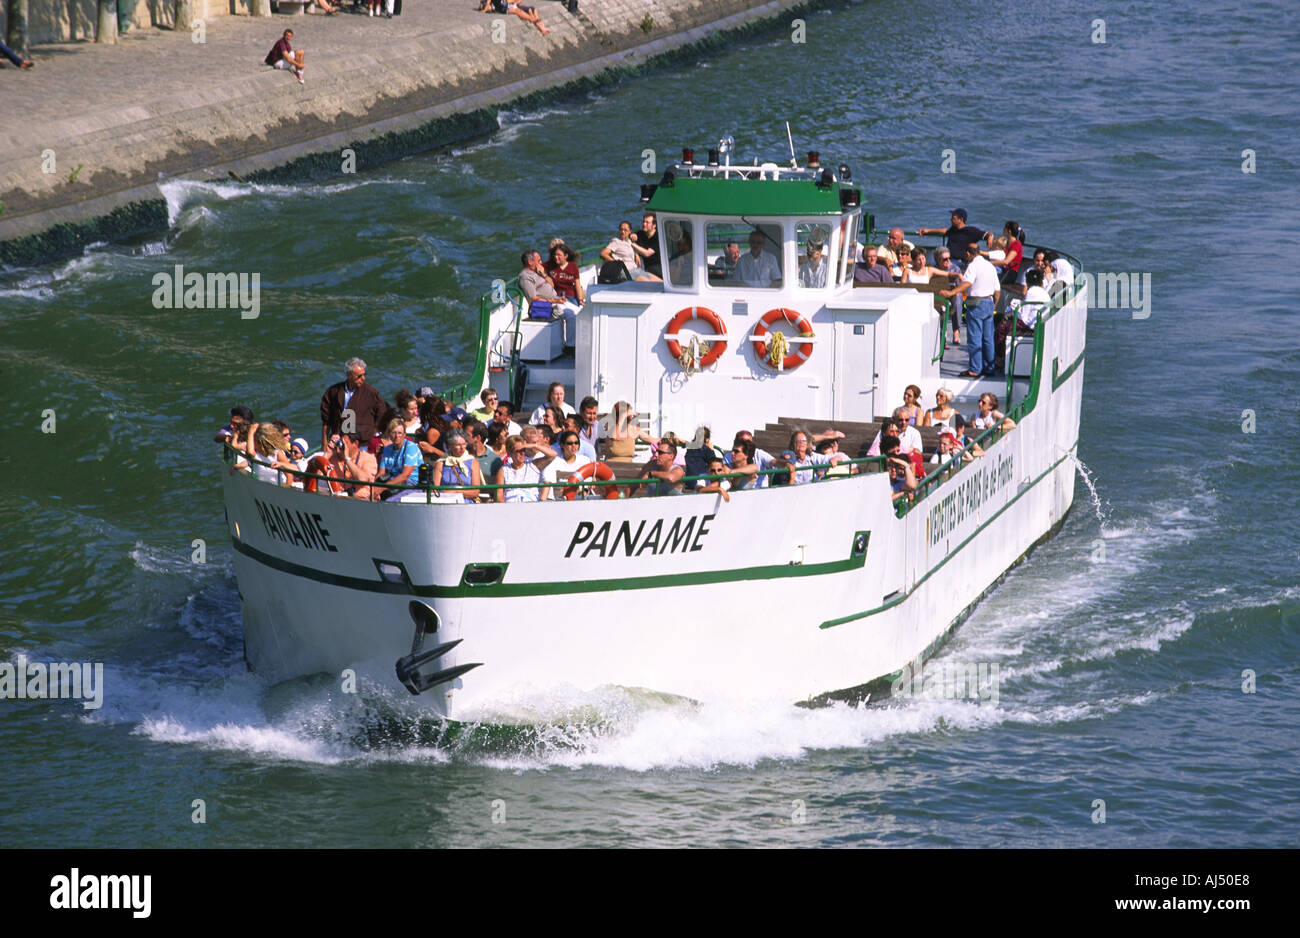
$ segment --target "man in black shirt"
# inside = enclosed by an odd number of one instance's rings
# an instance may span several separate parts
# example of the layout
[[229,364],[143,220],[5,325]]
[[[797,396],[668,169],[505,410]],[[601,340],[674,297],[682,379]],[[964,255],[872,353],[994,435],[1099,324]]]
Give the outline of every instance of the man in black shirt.
[[935,228],[922,228],[918,230],[918,235],[944,235],[954,264],[964,270],[963,263],[968,245],[985,240],[990,248],[992,244],[992,234],[967,223],[967,211],[961,207],[951,211],[951,226],[945,229]]
[[643,226],[641,231],[634,234],[632,239],[638,244],[652,253],[642,255],[642,261],[644,269],[662,280],[661,259],[659,249],[656,215],[652,213],[646,213],[643,219]]

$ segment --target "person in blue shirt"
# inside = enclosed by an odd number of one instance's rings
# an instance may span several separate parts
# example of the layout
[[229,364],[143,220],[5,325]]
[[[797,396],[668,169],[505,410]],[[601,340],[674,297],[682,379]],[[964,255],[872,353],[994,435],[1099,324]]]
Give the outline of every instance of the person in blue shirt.
[[[381,449],[378,460],[379,473],[375,481],[403,485],[412,485],[418,480],[418,468],[423,462],[421,453],[417,445],[406,438],[405,428],[400,417],[394,417],[386,427],[386,436],[391,442]],[[383,491],[382,498],[390,497],[398,493],[398,489],[389,488]]]

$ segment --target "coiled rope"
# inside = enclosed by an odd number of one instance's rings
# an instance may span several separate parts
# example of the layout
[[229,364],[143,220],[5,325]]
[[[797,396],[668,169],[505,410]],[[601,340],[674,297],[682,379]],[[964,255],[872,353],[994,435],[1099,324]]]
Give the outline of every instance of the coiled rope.
[[779,331],[773,331],[769,342],[768,359],[769,364],[778,370],[783,370],[783,362],[788,348],[788,344],[784,333]]

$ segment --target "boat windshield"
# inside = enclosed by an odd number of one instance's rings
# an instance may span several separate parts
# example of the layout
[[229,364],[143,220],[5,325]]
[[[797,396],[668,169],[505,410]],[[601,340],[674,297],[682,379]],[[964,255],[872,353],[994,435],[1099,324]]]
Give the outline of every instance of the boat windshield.
[[757,289],[779,289],[783,283],[782,234],[780,224],[729,223],[707,223],[705,231],[707,248],[710,260],[709,279],[712,286],[726,288]]
[[693,248],[694,238],[693,223],[687,219],[665,219],[664,229],[668,253],[668,281],[673,287],[693,289],[695,284],[695,265]]
[[800,223],[795,227],[799,262],[798,283],[801,288],[817,289],[827,287],[828,271],[832,264],[829,258],[830,227],[820,223]]

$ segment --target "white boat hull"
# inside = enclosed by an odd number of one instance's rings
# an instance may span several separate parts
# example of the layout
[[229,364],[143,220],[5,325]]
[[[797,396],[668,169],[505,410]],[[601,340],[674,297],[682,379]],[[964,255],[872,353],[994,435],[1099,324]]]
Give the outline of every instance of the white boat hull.
[[[435,608],[441,623],[433,642],[464,641],[438,663],[439,668],[480,661],[481,667],[420,697],[442,716],[463,716],[529,689],[557,685],[586,689],[608,684],[643,687],[698,699],[778,696],[793,702],[858,687],[891,674],[928,651],[1011,566],[1062,520],[1073,502],[1087,299],[1081,291],[1045,324],[1037,403],[1018,426],[900,518],[893,512],[886,475],[870,474],[811,485],[734,493],[728,504],[715,495],[503,505],[364,503],[274,487],[232,471],[224,484],[243,611],[247,658],[253,669],[275,680],[360,666],[398,686],[392,663],[412,649],[411,599]],[[463,582],[467,564],[505,565],[499,582],[476,586]],[[403,583],[385,583],[375,561],[400,562],[407,576]],[[865,552],[855,549],[861,533],[868,534]]]

